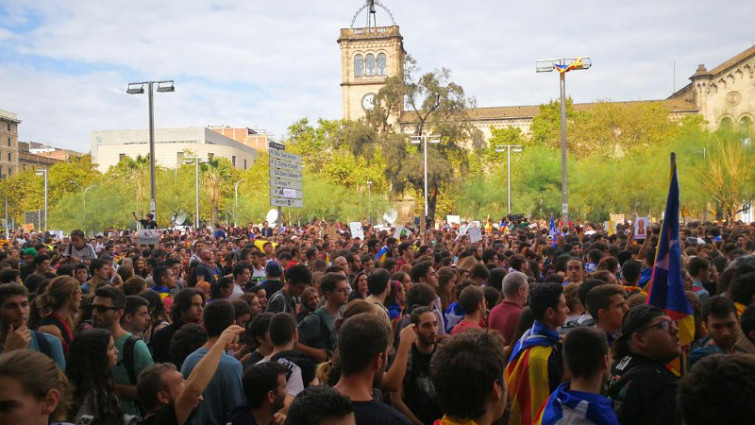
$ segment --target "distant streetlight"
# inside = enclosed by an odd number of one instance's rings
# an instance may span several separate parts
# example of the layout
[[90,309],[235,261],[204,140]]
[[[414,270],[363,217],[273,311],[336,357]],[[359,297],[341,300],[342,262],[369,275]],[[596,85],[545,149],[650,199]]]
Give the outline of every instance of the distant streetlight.
[[199,167],[200,163],[205,163],[208,161],[197,156],[189,156],[185,158],[187,164],[194,162],[195,166],[195,226],[195,230],[199,229],[199,191]]
[[440,140],[439,136],[435,135],[423,135],[419,135],[411,136],[411,143],[419,145],[424,142],[424,205],[425,217],[427,217],[429,213],[428,202],[428,174],[427,145],[428,141],[433,144],[439,144]]
[[40,169],[35,172],[36,175],[44,176],[44,230],[46,233],[48,224],[47,225],[48,215],[48,169]]
[[512,150],[516,153],[522,152],[522,145],[502,145],[495,148],[496,152],[500,153],[506,151],[507,153],[507,191],[508,195],[507,208],[507,215],[511,214],[511,152]]
[[372,224],[371,219],[371,185],[374,183],[370,180],[369,179],[366,183],[368,187],[368,220],[370,224]]
[[83,208],[86,209],[86,192],[91,189],[98,186],[97,184],[89,186],[85,188],[82,188],[79,184],[72,180],[69,180],[70,183],[75,185],[82,189],[83,203]]
[[585,70],[590,68],[592,64],[590,57],[581,57],[577,58],[565,58],[540,60],[536,61],[536,72],[540,73],[545,72],[551,72],[555,69],[559,72],[560,80],[560,128],[562,159],[562,212],[564,224],[568,224],[568,207],[567,184],[567,163],[566,140],[566,114],[565,91],[565,74],[572,70]]
[[155,162],[154,112],[153,99],[153,86],[157,83],[157,92],[175,92],[174,80],[165,80],[163,81],[149,81],[145,82],[129,83],[126,92],[129,94],[144,94],[144,86],[148,85],[149,121],[149,133],[150,139],[149,143],[150,151],[150,210],[154,218],[157,218],[156,209],[156,185]]
[[241,179],[235,183],[234,186],[235,199],[234,214],[234,227],[238,226],[237,222],[237,218],[236,213],[237,215],[238,201],[238,185],[244,181],[244,179]]

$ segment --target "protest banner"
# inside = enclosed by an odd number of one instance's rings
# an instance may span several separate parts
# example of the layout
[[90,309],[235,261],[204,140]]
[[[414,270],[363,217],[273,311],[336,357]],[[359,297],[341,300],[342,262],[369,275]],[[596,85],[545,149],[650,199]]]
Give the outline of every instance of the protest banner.
[[642,240],[646,239],[648,225],[649,223],[649,217],[636,217],[634,224],[634,239],[638,240]]

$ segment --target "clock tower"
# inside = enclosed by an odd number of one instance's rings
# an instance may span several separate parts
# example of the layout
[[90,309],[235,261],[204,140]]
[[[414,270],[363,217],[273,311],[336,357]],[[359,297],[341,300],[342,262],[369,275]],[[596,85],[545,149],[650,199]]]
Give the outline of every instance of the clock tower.
[[[349,120],[357,120],[365,116],[365,112],[373,107],[373,98],[384,85],[386,78],[402,74],[404,58],[406,54],[403,47],[403,39],[390,11],[377,0],[368,0],[355,14],[350,28],[341,29],[338,42],[341,53],[343,118]],[[376,6],[385,11],[392,23],[388,26],[377,26]],[[366,27],[356,27],[357,19],[366,11]]]

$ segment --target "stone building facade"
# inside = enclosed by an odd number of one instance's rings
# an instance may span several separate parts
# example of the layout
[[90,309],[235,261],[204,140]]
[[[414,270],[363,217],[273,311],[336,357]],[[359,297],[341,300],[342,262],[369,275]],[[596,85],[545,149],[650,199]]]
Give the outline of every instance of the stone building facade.
[[388,26],[360,28],[345,28],[341,30],[338,42],[341,53],[343,117],[348,120],[357,120],[365,116],[365,111],[372,107],[372,99],[383,86],[388,77],[402,75],[403,65],[406,53],[403,47],[403,39],[397,25]]
[[18,148],[18,125],[22,122],[18,118],[17,114],[0,109],[0,180],[19,173]]
[[[751,127],[755,118],[755,45],[708,71],[702,64],[690,78],[689,84],[665,99],[614,103],[660,102],[667,107],[673,120],[691,114],[701,114],[711,130],[721,125],[737,125],[741,128]],[[354,28],[355,19],[351,28],[342,28],[338,42],[341,53],[343,119],[356,120],[365,117],[365,110],[371,107],[370,99],[383,87],[388,76],[403,75],[403,62],[406,55],[403,46],[403,39],[397,25],[382,27],[368,25],[362,28]],[[491,128],[516,127],[529,134],[532,121],[539,111],[538,105],[487,107],[474,108],[468,111],[472,124],[482,132],[487,141],[491,135]],[[409,133],[413,131],[412,114],[403,112],[393,120],[399,122],[401,131]],[[590,110],[596,103],[574,104],[576,110]],[[367,56],[373,57],[368,68],[366,60]],[[367,2],[369,7],[371,3],[381,6],[378,2]]]

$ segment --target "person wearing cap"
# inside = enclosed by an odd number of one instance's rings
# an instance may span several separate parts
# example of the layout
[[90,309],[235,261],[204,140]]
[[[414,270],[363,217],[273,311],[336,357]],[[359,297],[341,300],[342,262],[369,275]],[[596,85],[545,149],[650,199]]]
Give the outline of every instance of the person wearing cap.
[[280,264],[276,261],[269,261],[265,267],[265,280],[259,285],[264,288],[269,297],[282,289],[284,285],[283,282],[283,270]]
[[22,250],[21,251],[21,259],[20,263],[25,264],[32,263],[35,257],[36,258],[38,254],[38,253],[36,249],[29,247],[31,248],[26,248]]
[[676,412],[676,396],[678,377],[664,366],[682,354],[678,338],[678,326],[662,309],[651,305],[641,304],[631,309],[624,317],[620,335],[614,345],[615,361],[612,367],[607,395],[612,401],[613,407],[622,425],[679,424],[679,419]]
[[134,219],[140,223],[144,229],[157,229],[158,225],[154,219],[154,216],[151,212],[146,214],[144,219],[139,219],[137,216],[135,211],[132,211],[132,215]]

